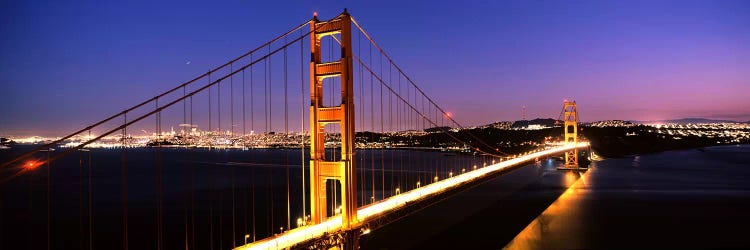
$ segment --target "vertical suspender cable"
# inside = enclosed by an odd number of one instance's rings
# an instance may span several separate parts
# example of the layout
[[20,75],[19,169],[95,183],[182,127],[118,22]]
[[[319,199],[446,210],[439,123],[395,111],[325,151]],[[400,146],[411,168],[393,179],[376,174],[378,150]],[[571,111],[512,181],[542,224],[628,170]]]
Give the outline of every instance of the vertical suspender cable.
[[232,209],[231,207],[232,219],[232,244],[233,248],[236,248],[236,230],[235,232],[236,225],[235,218],[236,220],[235,209],[235,167],[232,163],[232,165],[230,165],[231,191],[232,198],[231,199]]
[[[380,136],[378,136],[378,139],[381,144],[380,147],[380,199],[383,200],[385,199],[385,155],[384,148],[382,144],[383,142],[382,138],[384,130],[383,129],[383,83],[379,84],[380,88]],[[383,57],[381,53],[380,60],[380,79],[383,79]]]
[[[255,167],[250,165],[251,171],[251,178],[250,182],[251,192],[251,207],[252,213],[251,211],[252,223],[252,235],[253,243],[256,239],[256,231],[255,208],[255,185],[256,187],[255,178]],[[255,136],[254,133],[254,110],[255,108],[254,103],[253,86],[254,80],[253,73],[254,71],[251,65],[250,70],[250,105],[251,127],[251,142]],[[254,55],[250,54],[250,60],[253,61],[252,56]]]
[[[230,78],[230,139],[234,146],[234,139],[233,141],[234,133],[234,126],[235,128],[234,119],[234,102],[233,81],[234,75],[231,75]],[[233,69],[233,64],[230,64],[230,72],[234,72]]]
[[[84,249],[83,242],[84,238],[83,213],[83,157],[82,152],[80,149],[78,153],[79,157],[79,216],[79,249]],[[0,215],[2,214],[1,212]]]
[[[364,83],[365,79],[363,66],[359,64],[359,126],[359,130],[363,132],[365,131],[365,118]],[[365,166],[365,157],[359,157],[360,161],[359,168],[360,168],[359,173],[360,178],[359,185],[359,189],[360,205],[364,206],[365,204],[366,191],[365,188],[365,175],[366,171]],[[357,54],[362,57],[362,33],[357,32]]]
[[[427,164],[427,160],[424,154],[422,154],[420,158],[422,158],[422,166],[421,164],[419,175],[418,182],[422,182],[422,180],[424,173],[428,167]],[[422,115],[422,126],[423,132],[427,127],[426,118]],[[421,113],[425,114],[425,109],[424,98],[421,98],[422,102],[421,101],[422,105]]]
[[[194,248],[196,247],[195,240],[195,183],[195,169],[192,165],[192,160],[190,169],[191,171],[191,195],[190,200],[191,198],[191,220],[190,218],[191,224],[191,244]],[[191,132],[194,126],[193,115],[193,94],[190,97],[190,124]],[[191,133],[191,140],[192,138],[193,135]]]
[[[224,137],[221,124],[221,116],[222,112],[221,107],[221,96],[222,98],[221,91],[221,82],[220,80],[217,84],[217,130],[219,138],[223,139]],[[224,145],[220,145],[221,147],[226,146]]]
[[[406,89],[407,96],[405,104],[405,124],[408,130],[415,129],[412,125],[413,119],[411,119],[413,112],[406,109],[406,105],[409,105],[411,103],[409,87],[407,84]],[[407,157],[407,161],[410,166],[411,164],[411,169],[407,170],[407,186],[411,188],[408,189],[413,189],[410,181],[412,178],[412,174],[414,166],[413,165],[413,160],[412,158],[414,149],[408,150]],[[414,137],[414,133],[408,133],[409,137],[409,142],[413,142]],[[411,145],[414,146],[416,145]]]
[[[402,124],[404,132],[404,136],[406,140],[406,146],[411,147],[414,145],[410,145],[411,139],[411,134],[409,133],[410,127],[409,128],[408,99],[408,93],[405,96],[402,92],[401,95],[407,98],[403,100],[402,107]],[[402,158],[406,166],[404,170],[404,189],[410,189],[409,183],[410,175],[409,160],[410,158],[408,157],[414,149],[410,148],[403,152]],[[403,92],[407,92],[408,90],[408,86],[404,86]]]
[[[266,87],[267,91],[266,96],[267,107],[266,114],[267,114],[266,121],[266,133],[269,135],[272,129],[271,124],[272,109],[271,107],[272,100],[271,92],[272,81],[271,64],[270,43],[268,49],[269,51],[267,60],[268,70],[266,73],[268,81],[266,83]],[[268,189],[270,193],[269,197],[270,215],[270,221],[269,234],[273,235],[273,230],[275,225],[274,210],[274,204],[273,179],[273,165],[269,170],[267,175],[268,179]]]
[[[246,103],[245,74],[245,70],[242,70],[242,114],[243,124],[242,141],[242,145],[243,149],[247,147],[246,119]],[[244,234],[247,234],[247,218],[248,220],[247,211],[247,185],[242,188],[243,192],[242,194],[243,200],[243,217],[244,231],[243,229]],[[250,184],[250,182],[246,180],[245,184]]]
[[[251,128],[251,135],[255,134],[254,133],[254,110],[255,108],[253,100],[253,82],[254,84],[253,69],[251,64],[250,69],[250,112],[251,122],[250,120]],[[250,58],[250,60],[253,61],[253,56],[251,53]]]
[[[374,142],[374,133],[375,129],[374,116],[374,85],[374,76],[373,78],[374,73],[370,72],[370,98],[371,96],[370,105],[370,129],[371,133],[370,144],[370,154],[371,162],[370,166],[371,170],[371,174],[372,194],[370,198],[370,203],[374,203],[375,199],[375,171],[374,150],[372,146]],[[372,65],[372,45],[370,42],[369,49],[369,65]]]
[[245,71],[243,68],[242,73],[242,112],[243,128],[242,133],[243,143],[243,147],[245,142],[246,143],[245,139],[247,134],[246,131],[246,100],[245,79]]
[[92,202],[93,194],[92,196],[93,191],[92,180],[92,160],[91,151],[89,151],[88,168],[88,214],[89,212],[88,219],[89,245],[89,249],[93,249],[93,219]]
[[[129,245],[128,234],[128,182],[128,176],[127,153],[125,148],[123,148],[121,153],[122,175],[122,185],[121,198],[123,218],[123,223],[122,227],[123,233],[123,249],[128,249]],[[123,147],[126,134],[125,127],[123,127]],[[127,113],[123,115],[124,119],[123,124],[127,124]]]
[[[400,173],[399,180],[399,188],[405,187],[403,184],[404,177],[403,174],[403,150],[399,150]],[[402,122],[401,115],[401,101],[397,101],[397,130],[402,132],[401,127],[401,120]],[[399,72],[398,77],[398,94],[401,95],[401,75]],[[400,133],[399,133],[399,137],[400,137],[404,134]]]
[[[219,202],[218,205],[218,225],[219,235],[218,239],[219,249],[224,249],[223,246],[224,235],[223,234],[223,222],[224,222],[223,218],[224,208],[223,210],[224,195],[222,183],[219,183],[216,187],[215,191],[218,191]],[[218,95],[217,99],[218,107],[218,127],[217,132],[219,133],[219,137],[222,141],[223,145],[220,145],[219,151],[220,150],[226,151],[227,147],[226,142],[226,134],[222,131],[221,122],[221,112],[222,114],[221,105],[221,101],[222,97],[221,92],[221,80],[217,84],[217,89]],[[229,159],[223,157],[219,157],[221,162],[225,162]],[[221,176],[225,171],[219,171]]]
[[[263,87],[264,95],[264,123],[264,131],[268,136],[268,89],[267,91],[268,85],[268,58],[264,58],[264,77],[263,75],[264,82],[264,89]],[[268,216],[270,210],[267,206],[271,203],[266,201],[266,218],[267,216],[266,224],[266,228],[270,230],[268,235],[272,235],[272,229],[270,224],[273,216]],[[270,194],[270,188],[266,191]],[[270,53],[270,44],[268,50]],[[268,180],[265,181],[268,183]]]
[[[214,198],[212,194],[209,198],[210,202],[209,203],[209,237],[210,249],[214,250],[214,242],[213,217],[213,200]],[[213,182],[209,180],[210,184],[209,185],[209,189],[213,190]]]
[[[188,211],[187,207],[188,201],[188,192],[187,188],[189,180],[188,173],[189,166],[190,162],[188,148],[188,134],[186,130],[187,118],[187,99],[183,99],[183,121],[181,127],[181,132],[182,140],[181,142],[184,146],[183,181],[182,185],[183,191],[183,208],[184,230],[184,240],[185,250],[189,250],[189,240]],[[187,96],[186,95],[186,88],[187,87],[183,86],[183,97]]]
[[[34,220],[35,219],[31,216],[34,214],[33,205],[33,177],[34,172],[32,171],[29,175],[29,202],[28,221],[33,222]],[[27,224],[28,232],[28,237],[29,249],[35,249],[33,248],[34,238],[34,231],[33,233],[34,225],[36,223],[29,223]]]
[[[390,167],[391,179],[390,177],[391,189],[391,195],[395,194],[394,193],[394,152],[392,140],[392,136],[391,135],[390,148],[390,161],[391,159]],[[388,95],[389,93],[389,99],[388,97],[389,102],[388,106],[389,110],[388,115],[389,113],[389,131],[390,133],[394,132],[393,129],[393,123],[392,100],[392,94],[389,90]],[[389,64],[389,85],[392,86],[392,71],[391,64]]]
[[[415,88],[413,101],[416,103],[412,104],[415,106],[413,117],[414,125],[415,130],[419,130],[420,126],[420,115],[419,113],[421,112],[418,107],[419,107],[419,102],[417,101],[418,97],[417,96],[417,92],[416,88]],[[417,167],[416,171],[417,177],[417,181],[419,181],[418,178],[420,177],[419,172],[421,170],[422,166],[421,164],[417,163]],[[420,158],[418,153],[415,158]],[[416,183],[415,186],[416,188]]]
[[[232,206],[231,210],[232,214],[232,246],[236,248],[236,232],[235,230],[236,226],[235,203],[235,166],[231,164],[230,169],[231,177],[231,194],[232,196],[231,200]],[[234,74],[230,78],[230,132],[230,139],[233,147],[235,146],[234,133],[234,105],[233,98],[234,100],[233,84],[233,80]],[[230,64],[230,72],[233,72],[233,64]]]
[[[212,103],[212,94],[211,87],[209,87],[208,90],[208,115],[209,113],[208,122],[208,128],[209,136],[211,136],[212,128]],[[208,83],[211,84],[211,74],[209,70],[208,77]],[[210,142],[209,147],[210,148],[213,143],[211,143]]]
[[[287,55],[287,49],[288,48],[284,47],[283,52],[283,61],[284,65],[283,68],[284,74],[283,78],[284,86],[284,108],[285,120],[284,118],[285,130],[284,145],[286,153],[286,181],[287,215],[287,224],[286,229],[289,230],[291,229],[291,222],[290,185],[289,180],[290,182],[289,156],[289,152],[287,143],[289,138],[288,121],[288,94]],[[285,42],[286,44],[286,37]]]
[[[162,199],[162,180],[163,176],[162,169],[161,149],[161,144],[163,141],[161,127],[161,110],[156,115],[157,145],[155,149],[156,153],[157,169],[156,168],[157,174],[157,249],[162,249],[163,245],[162,236],[163,238],[163,216],[162,218],[163,213],[162,208],[163,208]],[[159,109],[158,99],[155,100],[156,109]]]
[[268,100],[268,113],[267,111],[268,116],[267,120],[268,124],[268,128],[267,131],[270,132],[272,131],[272,78],[272,60],[270,49],[270,45],[269,43],[268,50],[269,48],[268,59]]
[[251,190],[251,207],[252,213],[251,211],[252,223],[252,237],[253,243],[256,239],[256,234],[257,234],[256,230],[255,209],[255,185],[256,187],[255,178],[255,167],[251,166],[251,176],[250,180]]
[[[301,152],[301,166],[302,188],[302,219],[306,224],[306,188],[305,165],[305,132],[304,134],[305,126],[304,112],[305,106],[304,87],[305,83],[304,78],[304,39],[300,39],[300,76],[301,110],[300,108],[301,120],[300,118],[301,128],[300,132],[301,134],[300,144]],[[299,32],[302,33],[302,31]]]
[[[419,116],[419,103],[417,100],[417,92],[415,88],[414,93],[414,95],[413,104],[415,108],[413,114],[414,129],[418,131],[420,127]],[[417,160],[419,158],[419,154],[416,154],[415,157],[414,162],[416,162],[417,168],[416,167],[417,180],[418,182],[419,174],[419,170],[420,172],[422,166],[421,165]],[[416,186],[416,181],[415,183],[415,188]]]
[[[381,152],[380,156],[381,162],[381,200],[385,200],[385,162],[384,157],[385,157],[383,141],[384,132],[384,128],[383,99],[383,84],[380,84],[380,129],[381,135],[379,136],[381,145],[380,144]],[[383,72],[382,55],[381,53],[380,60],[380,78],[382,79]]]
[[47,165],[47,250],[51,249],[51,186],[52,182],[51,181],[52,175],[51,168],[51,164],[49,161],[50,156],[50,152],[51,146],[47,151],[47,161],[46,159]]

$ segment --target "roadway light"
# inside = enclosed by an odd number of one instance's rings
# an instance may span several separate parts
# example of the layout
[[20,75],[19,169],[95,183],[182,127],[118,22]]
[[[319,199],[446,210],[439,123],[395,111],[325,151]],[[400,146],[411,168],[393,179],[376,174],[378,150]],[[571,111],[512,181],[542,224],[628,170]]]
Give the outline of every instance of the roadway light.
[[24,167],[29,170],[32,170],[36,168],[39,165],[34,162],[28,162]]
[[249,234],[245,234],[244,239],[244,243],[247,244],[247,241],[250,236]]

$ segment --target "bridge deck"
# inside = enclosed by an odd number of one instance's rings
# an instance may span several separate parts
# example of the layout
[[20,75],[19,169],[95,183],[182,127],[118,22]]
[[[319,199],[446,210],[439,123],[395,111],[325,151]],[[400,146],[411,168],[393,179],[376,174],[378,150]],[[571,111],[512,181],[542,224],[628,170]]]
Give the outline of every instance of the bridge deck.
[[[408,203],[421,200],[481,178],[496,172],[540,157],[544,157],[557,154],[577,148],[584,148],[590,145],[585,142],[580,142],[576,145],[566,145],[531,153],[518,157],[464,173],[399,194],[385,199],[379,202],[359,208],[357,214],[359,219],[364,222],[390,211],[396,210],[404,206]],[[254,242],[237,248],[238,249],[286,249],[296,245],[322,236],[327,233],[334,233],[341,230],[341,216],[332,216],[327,220],[319,224],[296,228],[279,235]]]

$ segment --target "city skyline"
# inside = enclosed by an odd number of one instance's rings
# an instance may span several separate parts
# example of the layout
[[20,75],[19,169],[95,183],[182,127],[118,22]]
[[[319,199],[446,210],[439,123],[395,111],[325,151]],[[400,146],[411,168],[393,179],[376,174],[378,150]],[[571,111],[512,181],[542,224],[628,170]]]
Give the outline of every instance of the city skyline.
[[750,3],[739,1],[703,2],[554,2],[543,5],[529,2],[471,3],[459,5],[451,2],[407,3],[387,2],[383,4],[351,3],[346,6],[333,2],[291,4],[287,2],[266,3],[266,8],[251,7],[250,3],[201,4],[192,2],[168,3],[96,3],[80,4],[50,3],[4,3],[2,29],[9,37],[0,42],[0,69],[3,106],[0,110],[0,134],[38,135],[61,135],[73,131],[164,91],[262,43],[278,32],[298,24],[317,12],[324,18],[330,18],[347,7],[394,59],[426,93],[464,125],[473,126],[505,120],[521,120],[521,106],[526,106],[526,118],[556,118],[564,98],[578,101],[583,122],[612,119],[645,121],[695,117],[749,121],[750,63]]

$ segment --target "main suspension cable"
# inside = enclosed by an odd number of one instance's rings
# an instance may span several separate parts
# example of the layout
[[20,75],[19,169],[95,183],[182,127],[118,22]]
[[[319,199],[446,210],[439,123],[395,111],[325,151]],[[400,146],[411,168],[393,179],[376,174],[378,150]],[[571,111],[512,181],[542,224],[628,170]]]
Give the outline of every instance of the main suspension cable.
[[[388,55],[361,26],[352,16],[351,20],[363,35],[369,40],[371,44],[375,46],[398,71],[403,74],[407,81],[413,85],[415,89],[428,99],[430,103],[440,110],[443,114],[448,115],[447,112],[438,105],[437,103],[424,93],[424,91],[416,85],[416,84]],[[448,116],[448,119],[454,123],[458,127],[465,130],[465,132],[479,142],[487,147],[487,148],[498,152],[499,154],[508,155],[508,154],[503,152],[496,148],[491,146],[479,138],[474,135],[469,131],[466,131],[464,126],[463,126],[454,119],[452,117]]]
[[[398,93],[393,90],[390,86],[386,85],[382,78],[377,77],[372,69],[365,65],[358,57],[354,56],[354,59],[366,70],[371,73],[371,76],[373,76],[390,91],[400,99],[406,105],[413,110],[416,114],[430,122],[430,124],[436,127],[439,127],[435,122],[428,118],[406,99]],[[458,142],[468,145],[469,144],[453,135],[443,127],[439,128],[444,131],[443,132]],[[485,152],[478,148],[474,149],[483,153],[490,154]],[[409,119],[412,120],[414,119]]]

